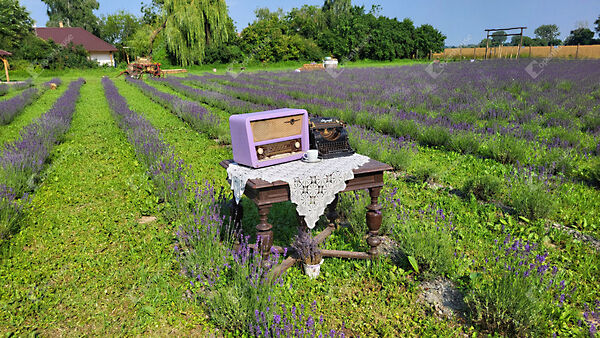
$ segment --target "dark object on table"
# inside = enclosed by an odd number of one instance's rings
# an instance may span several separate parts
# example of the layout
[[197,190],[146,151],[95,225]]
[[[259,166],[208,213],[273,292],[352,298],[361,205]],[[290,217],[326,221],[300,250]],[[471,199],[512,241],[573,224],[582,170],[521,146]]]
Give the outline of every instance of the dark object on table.
[[311,117],[309,125],[310,129],[309,133],[310,145],[310,149],[317,149],[319,152],[319,158],[326,159],[351,155],[355,153],[348,141],[348,134],[345,128],[345,123],[335,118],[317,117]]

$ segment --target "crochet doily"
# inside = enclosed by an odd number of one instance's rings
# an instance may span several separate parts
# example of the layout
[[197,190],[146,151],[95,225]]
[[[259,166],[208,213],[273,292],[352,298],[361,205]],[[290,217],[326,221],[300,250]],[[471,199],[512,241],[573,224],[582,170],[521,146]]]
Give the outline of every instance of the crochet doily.
[[233,163],[227,168],[228,177],[237,203],[239,203],[244,191],[248,179],[261,179],[271,183],[279,180],[287,182],[290,187],[290,201],[296,205],[298,214],[303,217],[308,227],[312,229],[329,204],[334,200],[336,194],[346,188],[346,181],[354,178],[353,171],[369,161],[368,157],[358,154],[349,156],[323,160],[317,163],[307,163],[299,160],[263,168],[255,169]]

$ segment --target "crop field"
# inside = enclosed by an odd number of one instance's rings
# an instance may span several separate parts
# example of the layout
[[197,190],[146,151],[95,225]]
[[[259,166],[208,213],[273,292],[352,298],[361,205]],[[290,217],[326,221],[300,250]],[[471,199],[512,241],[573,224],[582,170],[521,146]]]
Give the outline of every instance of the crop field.
[[[595,336],[600,319],[600,60],[553,60],[532,71],[528,61],[491,60],[485,61],[346,68],[317,72],[263,71],[216,74],[202,73],[143,80],[115,78],[115,71],[103,70],[57,74],[58,78],[42,77],[0,98],[0,334],[83,335],[312,336],[475,336],[488,334],[506,336]],[[285,107],[302,108],[315,115],[341,118],[346,124],[355,151],[391,165],[380,199],[383,209],[381,257],[369,261],[326,258],[318,279],[308,279],[296,265],[275,281],[268,278],[270,268],[284,258],[275,252],[266,263],[247,246],[255,241],[258,213],[251,201],[243,197],[244,214],[241,230],[230,227],[228,203],[232,196],[220,161],[232,158],[228,119],[231,115]],[[365,209],[370,202],[367,191],[340,194],[338,230],[321,246],[325,249],[367,251]],[[274,245],[289,247],[299,226],[293,203],[281,203],[272,208],[268,219],[275,229]],[[314,229],[314,235],[328,225],[324,216]]]

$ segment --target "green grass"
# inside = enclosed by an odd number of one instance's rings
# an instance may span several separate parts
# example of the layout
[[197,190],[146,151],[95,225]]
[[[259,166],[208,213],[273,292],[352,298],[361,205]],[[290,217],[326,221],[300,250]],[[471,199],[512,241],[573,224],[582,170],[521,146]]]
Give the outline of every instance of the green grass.
[[89,78],[83,88],[71,128],[62,144],[55,148],[43,183],[33,196],[28,221],[19,234],[14,236],[12,245],[0,268],[0,332],[21,334],[36,332],[45,335],[135,335],[200,334],[206,328],[205,317],[198,309],[190,311],[191,304],[181,301],[186,283],[178,274],[172,251],[173,230],[160,220],[142,225],[137,221],[144,212],[152,214],[155,204],[147,176],[135,159],[132,149],[110,115],[98,78]]

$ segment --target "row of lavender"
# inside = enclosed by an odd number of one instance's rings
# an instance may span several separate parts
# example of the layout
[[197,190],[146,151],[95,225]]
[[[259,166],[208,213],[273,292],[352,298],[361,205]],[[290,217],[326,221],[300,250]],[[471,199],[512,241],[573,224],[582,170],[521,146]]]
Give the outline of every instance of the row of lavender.
[[23,205],[27,199],[27,193],[34,189],[39,175],[53,147],[69,129],[81,87],[84,82],[83,78],[71,83],[65,92],[46,113],[26,127],[21,131],[18,139],[3,146],[0,152],[0,199],[0,239],[5,239],[18,228],[20,219],[23,215]]
[[28,80],[20,82],[10,84],[6,83],[0,83],[0,96],[6,95],[10,90],[16,91],[24,89],[32,86],[34,82],[30,79],[28,79]]
[[146,164],[150,176],[154,182],[162,201],[169,205],[166,215],[170,221],[178,226],[175,253],[183,271],[190,279],[189,297],[198,297],[204,301],[214,322],[230,331],[243,330],[257,336],[282,334],[290,335],[297,329],[307,333],[317,334],[317,326],[313,317],[305,316],[288,315],[284,304],[277,304],[277,296],[282,280],[278,280],[274,283],[264,282],[270,268],[277,262],[279,257],[275,255],[264,265],[260,255],[254,255],[248,247],[248,237],[241,237],[242,244],[237,250],[232,249],[236,233],[229,231],[225,215],[221,213],[222,201],[208,181],[202,185],[195,181],[183,161],[177,157],[162,139],[158,131],[143,117],[129,109],[125,98],[120,95],[113,82],[105,77],[102,82],[109,105],[121,129],[125,132],[139,159]]
[[8,124],[27,106],[33,102],[45,92],[50,86],[52,84],[60,85],[61,80],[57,78],[54,78],[49,81],[44,83],[40,86],[26,89],[20,94],[8,100],[0,101],[0,125],[4,125]]
[[[431,119],[424,114],[414,112],[398,111],[394,114],[390,113],[373,114],[335,106],[329,101],[317,98],[300,98],[276,91],[236,86],[213,86],[211,88],[224,91],[238,97],[252,102],[283,106],[303,107],[309,109],[312,113],[337,116],[349,122],[388,133],[397,137],[409,137],[424,145],[444,148],[464,153],[473,153],[505,163],[518,163],[536,166],[555,173],[562,172],[568,176],[575,173],[576,162],[586,162],[588,151],[593,149],[594,154],[600,153],[600,142],[594,141],[588,144],[586,152],[576,152],[571,147],[578,143],[578,136],[563,130],[571,141],[555,138],[541,142],[536,141],[534,136],[522,127],[510,128],[506,127],[477,130],[471,125],[450,123],[448,119],[440,116]],[[189,79],[195,81],[200,78],[192,76],[181,80]],[[202,79],[199,83],[206,86],[207,80]],[[234,80],[239,81],[241,76]]]
[[170,110],[187,123],[194,129],[199,132],[205,133],[212,138],[217,138],[226,144],[230,142],[226,124],[222,122],[220,118],[196,102],[184,100],[175,95],[173,95],[160,91],[141,80],[128,77],[125,80],[138,88],[147,96],[152,100],[160,104]]
[[[562,112],[547,112],[549,103],[543,100],[531,106],[521,107],[525,99],[517,98],[511,99],[510,103],[504,102],[510,99],[505,97],[501,99],[494,97],[495,91],[485,95],[476,102],[465,98],[455,99],[461,101],[470,101],[472,105],[479,106],[484,112],[478,113],[457,107],[453,100],[446,101],[436,96],[431,98],[433,85],[427,85],[426,96],[431,96],[425,102],[442,102],[453,110],[449,112],[435,112],[434,107],[424,106],[414,110],[409,110],[395,103],[393,97],[377,98],[377,104],[371,103],[372,98],[377,96],[378,91],[374,92],[369,91],[354,93],[347,98],[332,99],[329,85],[320,81],[315,85],[306,79],[297,79],[299,83],[291,87],[259,79],[240,76],[230,83],[227,78],[219,78],[221,90],[261,98],[258,102],[275,98],[276,101],[303,105],[317,105],[312,108],[319,112],[330,110],[375,113],[371,120],[377,120],[383,115],[391,115],[396,119],[415,122],[423,126],[441,126],[451,131],[468,132],[487,137],[493,135],[511,136],[531,142],[538,142],[551,148],[558,147],[568,149],[574,148],[584,153],[594,151],[598,144],[592,135],[588,135],[578,132],[574,135],[572,122],[577,120],[577,115],[572,116]],[[585,122],[581,128],[597,135],[600,127],[600,120],[592,113],[585,115]],[[510,90],[520,92],[513,94],[504,91],[505,96],[518,95],[523,96],[521,84],[508,86]],[[396,87],[392,96],[409,91],[402,87]],[[352,87],[338,88],[333,84],[335,91],[351,91]],[[588,106],[595,102],[592,98],[584,97]],[[325,95],[314,88],[328,88]],[[528,97],[533,96],[538,97],[536,93],[525,93]],[[514,103],[520,106],[506,107]],[[190,76],[191,79],[198,80],[198,77]],[[357,97],[368,101],[358,101]],[[329,79],[326,75],[320,74],[324,78]],[[304,83],[311,83],[310,88]]]
[[[395,68],[367,69],[353,69],[334,74],[336,81],[331,81],[330,74],[319,73],[299,74],[280,73],[276,75],[260,73],[252,77],[241,76],[227,82],[234,85],[241,84],[245,87],[254,86],[258,88],[278,89],[301,96],[320,97],[356,110],[367,107],[372,111],[380,111],[376,107],[423,111],[434,117],[441,115],[448,117],[450,122],[459,123],[467,121],[475,122],[474,118],[496,121],[500,119],[517,126],[542,118],[539,123],[546,126],[578,127],[585,131],[598,134],[600,125],[595,122],[595,110],[600,92],[595,80],[600,74],[598,61],[590,60],[578,62],[554,62],[548,65],[538,75],[527,72],[529,60],[519,62],[502,60],[488,62],[443,64],[441,68],[436,69],[433,65]],[[572,123],[580,119],[581,124]]]

